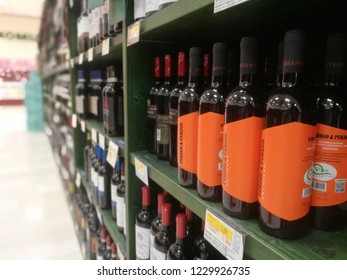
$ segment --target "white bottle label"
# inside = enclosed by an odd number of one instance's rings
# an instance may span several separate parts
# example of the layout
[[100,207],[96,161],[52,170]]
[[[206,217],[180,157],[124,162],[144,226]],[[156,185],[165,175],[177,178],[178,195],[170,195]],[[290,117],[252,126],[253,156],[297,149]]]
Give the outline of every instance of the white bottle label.
[[99,260],[103,260],[103,256],[101,256],[98,254],[97,253],[96,259]]
[[93,184],[91,184],[94,189],[95,183],[95,173],[93,168],[91,168],[91,183]]
[[153,246],[153,251],[152,249],[153,253],[151,255],[151,259],[154,260],[166,260],[166,254],[161,252],[155,248]]
[[145,11],[146,13],[154,11],[157,11],[159,8],[158,0],[146,0],[146,4]]
[[155,235],[150,234],[150,259],[153,260],[154,244]]
[[98,96],[91,96],[90,99],[90,103],[91,103],[90,107],[91,109],[91,113],[96,116],[98,115]]
[[116,206],[117,200],[117,186],[113,184],[111,184],[111,198],[112,204],[115,204]]
[[80,96],[76,96],[76,112],[79,113],[84,113],[84,105],[83,107],[84,100],[84,96],[82,95],[78,95]]
[[158,0],[158,5],[162,5],[163,4],[177,2],[177,0]]
[[104,177],[105,176],[98,176],[98,188],[99,192],[103,192],[101,193],[105,192]]
[[144,18],[145,16],[145,0],[134,0],[134,19]]
[[137,225],[135,226],[136,234],[136,254],[137,258],[144,260],[149,259],[150,254],[149,250],[150,236],[150,229],[143,228]]
[[117,212],[117,226],[120,227],[124,228],[124,201],[123,197],[117,196],[116,194],[116,201],[117,209],[116,214]]

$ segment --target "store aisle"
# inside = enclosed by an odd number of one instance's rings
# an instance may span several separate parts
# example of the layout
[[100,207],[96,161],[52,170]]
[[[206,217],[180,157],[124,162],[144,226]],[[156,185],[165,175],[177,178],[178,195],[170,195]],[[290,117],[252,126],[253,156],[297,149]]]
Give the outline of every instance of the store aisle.
[[43,132],[26,132],[25,120],[26,122],[25,108],[21,106],[11,107],[0,107],[0,226],[0,259],[82,259],[81,253],[66,200],[63,188],[47,137]]

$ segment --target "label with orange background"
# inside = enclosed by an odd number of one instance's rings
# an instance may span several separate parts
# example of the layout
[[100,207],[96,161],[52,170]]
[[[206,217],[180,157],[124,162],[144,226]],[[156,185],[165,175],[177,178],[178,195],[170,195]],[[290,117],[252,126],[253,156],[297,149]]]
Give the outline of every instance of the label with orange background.
[[184,170],[188,172],[196,174],[197,172],[197,148],[198,126],[198,111],[181,116],[178,117],[177,132],[177,146],[178,166]]
[[223,169],[222,182],[223,190],[230,195],[242,201],[249,203],[255,203],[258,199],[259,172],[260,152],[262,131],[264,127],[264,118],[256,117],[250,117],[245,119],[229,123],[224,125],[223,158]]
[[313,171],[312,200],[311,206],[332,206],[344,203],[347,199],[346,185],[347,177],[347,130],[336,128],[321,124],[317,124],[317,138],[315,160]]
[[297,220],[305,216],[309,212],[311,201],[312,168],[314,160],[315,145],[316,137],[316,127],[298,122],[291,123],[264,129],[262,133],[261,147],[260,168],[259,189],[258,198],[261,205],[272,214],[289,221]]
[[222,168],[222,157],[223,139],[223,135],[224,115],[212,112],[210,112],[199,115],[198,126],[198,141],[197,164],[197,176],[200,181],[204,184],[211,187],[217,186],[221,186]]

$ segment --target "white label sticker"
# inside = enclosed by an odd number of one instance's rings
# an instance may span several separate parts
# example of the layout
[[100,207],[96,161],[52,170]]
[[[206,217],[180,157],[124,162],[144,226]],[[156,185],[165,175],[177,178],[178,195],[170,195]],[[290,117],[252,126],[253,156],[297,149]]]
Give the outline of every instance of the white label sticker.
[[128,33],[127,42],[127,46],[133,45],[134,44],[138,42],[139,42],[140,34],[140,27],[141,21],[138,21],[128,27]]
[[91,138],[93,142],[94,140],[94,143],[98,143],[97,131],[93,128],[91,130]]
[[81,123],[81,131],[84,132],[86,131],[85,122],[86,121],[81,121],[80,125]]
[[153,260],[154,258],[153,253],[154,255],[154,243],[155,235],[150,234],[150,259]]
[[134,0],[134,19],[140,19],[145,17],[145,9],[146,1],[142,0]]
[[149,259],[149,253],[150,233],[150,229],[144,228],[137,225],[135,226],[136,234],[136,257],[143,260]]
[[117,201],[117,186],[115,184],[111,183],[111,197],[112,205],[116,205]]
[[110,38],[106,38],[108,39],[102,41],[102,56],[107,55],[109,53],[110,43]]
[[117,144],[111,141],[110,140],[107,155],[107,162],[113,167],[115,167],[116,161],[117,161],[119,148]]
[[89,48],[88,51],[88,62],[91,62],[93,59],[93,48]]
[[100,176],[99,174],[98,179],[98,191],[104,193],[102,192],[106,192],[105,191],[104,176]]
[[74,60],[72,57],[70,60],[70,66],[72,70],[74,67]]
[[215,0],[214,3],[214,13],[216,13],[232,7],[247,1],[250,1],[248,0]]
[[124,214],[125,216],[124,209],[124,198],[117,195],[116,196],[116,202],[117,212],[116,210],[117,216],[117,226],[123,228],[124,228]]
[[135,166],[136,176],[140,179],[147,185],[148,185],[148,170],[146,165],[141,162],[141,161],[136,158],[135,159]]
[[78,188],[81,186],[81,177],[79,173],[77,173],[76,176],[75,183]]
[[86,98],[82,95],[79,95],[75,97],[76,105],[76,112],[82,114],[84,113],[84,98]]
[[104,135],[103,135],[99,133],[99,144],[102,149],[105,150],[105,139]]
[[155,248],[153,248],[151,256],[151,260],[166,260],[166,254],[162,252],[161,252]]
[[245,235],[237,231],[228,225],[218,217],[212,213],[208,210],[206,210],[205,219],[205,223],[204,238],[208,241],[221,253],[228,259],[238,260],[242,260],[244,251]]
[[79,54],[79,63],[80,65],[83,64],[84,54],[83,52]]
[[77,115],[76,114],[72,114],[72,127],[75,128],[77,127]]
[[158,11],[159,7],[159,5],[158,0],[146,0],[145,7],[145,12],[147,13],[155,11]]

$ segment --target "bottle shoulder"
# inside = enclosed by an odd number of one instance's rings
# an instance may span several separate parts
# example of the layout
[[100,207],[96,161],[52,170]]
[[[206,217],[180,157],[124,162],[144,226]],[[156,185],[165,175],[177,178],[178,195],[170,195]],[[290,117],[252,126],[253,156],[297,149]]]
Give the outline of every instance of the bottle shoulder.
[[229,94],[226,99],[226,106],[232,106],[234,105],[239,106],[243,106],[252,105],[253,107],[260,106],[258,105],[263,106],[265,102],[265,95],[263,91],[259,87],[255,86],[244,87],[242,86],[238,86],[232,90]]
[[152,86],[149,92],[149,95],[157,95],[159,91],[159,88],[156,86]]
[[165,84],[161,86],[158,91],[157,95],[160,96],[170,96],[170,93],[172,89],[171,85],[165,85]]
[[200,98],[200,104],[204,103],[208,103],[215,104],[219,102],[224,102],[224,91],[222,91],[218,88],[212,87],[210,87],[203,92]]
[[170,97],[179,97],[180,95],[183,91],[185,87],[184,85],[178,84],[174,87],[173,88],[170,93]]

